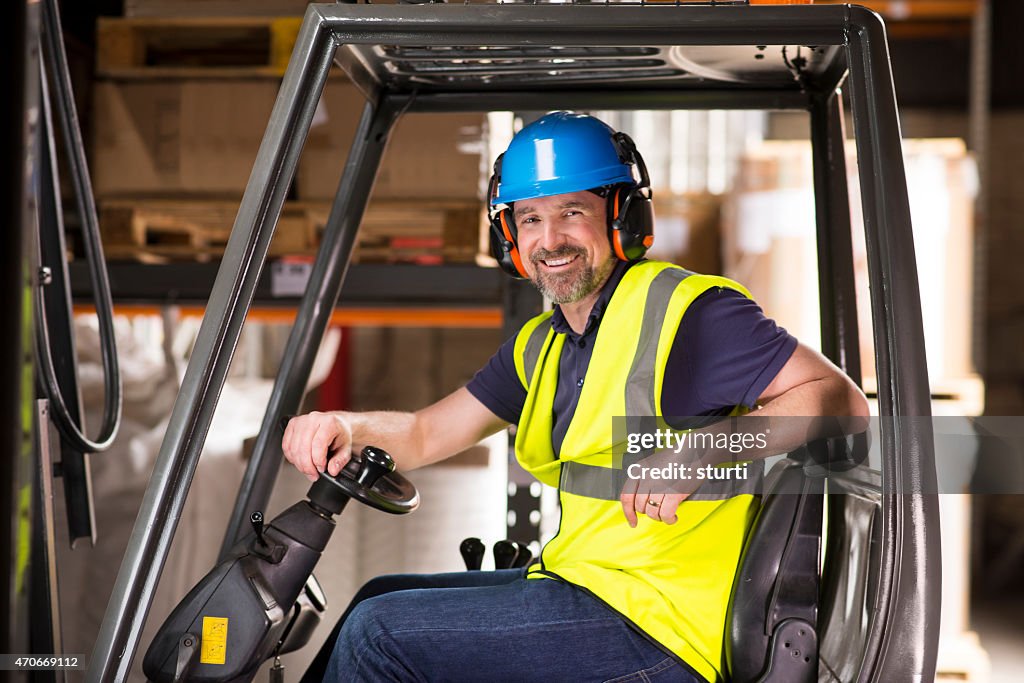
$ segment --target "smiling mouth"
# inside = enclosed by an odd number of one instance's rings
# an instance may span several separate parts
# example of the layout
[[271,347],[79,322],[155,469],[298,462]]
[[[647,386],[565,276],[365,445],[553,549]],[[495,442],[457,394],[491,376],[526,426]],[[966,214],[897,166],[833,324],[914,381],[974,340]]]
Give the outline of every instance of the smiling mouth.
[[550,259],[542,259],[540,262],[549,269],[558,269],[567,266],[579,258],[579,254],[571,254],[573,255]]

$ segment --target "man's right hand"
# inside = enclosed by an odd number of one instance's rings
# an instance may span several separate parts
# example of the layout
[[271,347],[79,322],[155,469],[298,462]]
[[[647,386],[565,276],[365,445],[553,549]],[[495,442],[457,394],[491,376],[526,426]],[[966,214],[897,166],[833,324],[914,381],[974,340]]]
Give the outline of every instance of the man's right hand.
[[336,476],[351,458],[352,438],[352,427],[348,418],[342,413],[311,412],[291,419],[287,424],[282,441],[282,447],[285,458],[309,479],[315,482],[321,472],[328,471],[332,476]]

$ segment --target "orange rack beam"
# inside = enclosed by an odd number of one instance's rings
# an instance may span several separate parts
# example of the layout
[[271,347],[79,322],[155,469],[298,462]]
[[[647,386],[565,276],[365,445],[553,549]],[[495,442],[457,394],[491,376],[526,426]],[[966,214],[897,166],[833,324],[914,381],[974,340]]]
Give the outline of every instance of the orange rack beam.
[[[437,327],[460,328],[500,328],[502,324],[502,311],[497,307],[448,308],[398,307],[336,308],[330,318],[330,325],[360,327]],[[252,307],[246,319],[263,322],[293,323],[297,312],[294,308],[277,307]],[[115,315],[135,316],[140,315],[159,315],[163,307],[150,305],[117,304],[114,308]],[[182,316],[202,317],[205,312],[204,306],[179,306]],[[74,313],[79,314],[96,313],[93,305],[74,305]]]

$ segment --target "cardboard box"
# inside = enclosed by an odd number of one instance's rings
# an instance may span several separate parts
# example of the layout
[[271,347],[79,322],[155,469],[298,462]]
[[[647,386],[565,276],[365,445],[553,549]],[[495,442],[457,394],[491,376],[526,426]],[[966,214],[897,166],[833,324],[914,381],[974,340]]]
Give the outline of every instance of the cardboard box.
[[664,191],[654,193],[655,241],[648,253],[648,257],[678,264],[694,272],[705,274],[720,274],[722,270],[720,221],[722,200],[720,196],[711,193],[699,192],[674,195]]
[[[240,198],[248,180],[277,95],[278,82],[253,79],[228,80],[97,82],[94,92],[94,129],[91,166],[96,194],[102,197],[191,195]],[[487,168],[481,155],[486,122],[485,114],[410,114],[403,117],[394,129],[375,183],[374,198],[480,199]],[[300,199],[333,199],[365,99],[349,82],[332,79],[326,88],[297,169],[297,193]]]
[[[768,314],[805,343],[818,347],[820,338],[815,214],[810,143],[805,142],[773,141],[764,143],[741,162],[742,174],[723,211],[725,274],[746,285]],[[929,372],[933,387],[974,375],[971,351],[973,312],[973,205],[977,182],[976,170],[962,140],[956,139],[904,140],[904,155],[914,233]],[[851,142],[846,148],[862,366],[865,377],[874,375],[874,345],[868,282],[867,261],[855,149]]]
[[[457,114],[408,114],[402,117],[393,131],[374,185],[373,198],[414,198],[471,199],[482,198],[488,163],[481,155],[486,131],[486,115],[481,113]],[[366,100],[354,86],[346,82],[331,81],[327,84],[300,160],[297,178],[297,194],[300,199],[330,199],[334,197],[355,131]]]
[[94,122],[91,167],[95,192],[100,197],[185,193],[209,196],[240,197],[249,178],[277,93],[277,82],[254,80],[205,80],[169,82],[97,82],[94,91]]

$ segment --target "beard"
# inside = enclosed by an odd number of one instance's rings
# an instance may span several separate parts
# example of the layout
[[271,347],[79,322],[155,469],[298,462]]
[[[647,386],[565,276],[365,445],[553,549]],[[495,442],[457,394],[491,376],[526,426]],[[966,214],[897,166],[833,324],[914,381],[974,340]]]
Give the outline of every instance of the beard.
[[[589,262],[586,251],[582,247],[566,246],[555,250],[538,249],[530,254],[530,260],[534,267],[533,283],[544,297],[548,298],[555,304],[565,304],[577,302],[594,292],[603,284],[614,267],[614,257],[597,266]],[[539,262],[543,261],[573,256],[579,257],[563,272],[550,272]]]

